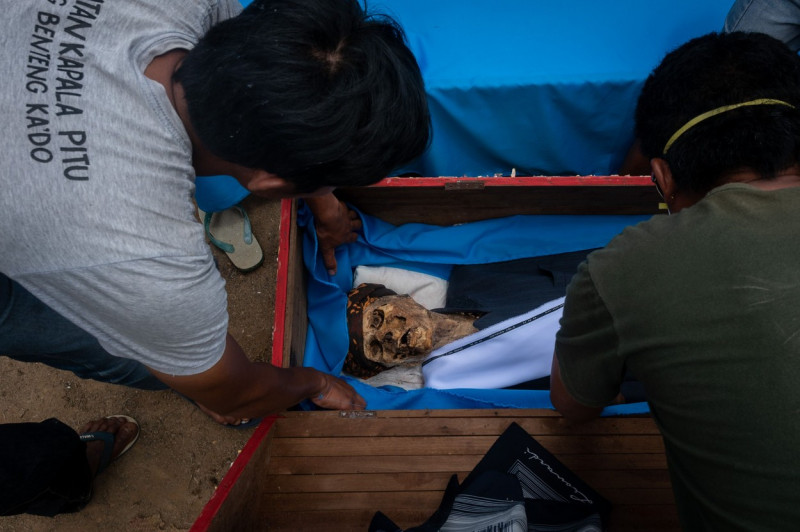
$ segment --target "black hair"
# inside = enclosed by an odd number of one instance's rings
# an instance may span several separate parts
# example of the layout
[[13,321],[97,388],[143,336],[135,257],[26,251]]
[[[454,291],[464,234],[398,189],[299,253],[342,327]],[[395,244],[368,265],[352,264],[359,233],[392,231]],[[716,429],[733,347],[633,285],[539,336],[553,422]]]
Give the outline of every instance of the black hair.
[[[678,187],[704,194],[719,184],[724,176],[733,171],[749,169],[765,179],[773,178],[778,171],[791,167],[800,160],[800,58],[780,41],[766,35],[757,33],[732,32],[728,33],[713,33],[693,39],[668,54],[645,82],[636,108],[636,135],[640,140],[643,154],[648,158],[660,157],[666,159]],[[716,108],[764,98],[780,100],[796,107],[781,105],[755,105],[724,112],[702,121],[685,131],[664,154],[665,145],[672,135],[691,119]]]
[[173,78],[184,88],[192,128],[211,153],[230,163],[268,171],[293,184],[297,192],[310,192],[325,186],[366,185],[376,182],[423,153],[430,142],[430,119],[421,72],[400,27],[391,17],[368,14],[357,0],[256,0],[239,15],[213,26],[184,59]]

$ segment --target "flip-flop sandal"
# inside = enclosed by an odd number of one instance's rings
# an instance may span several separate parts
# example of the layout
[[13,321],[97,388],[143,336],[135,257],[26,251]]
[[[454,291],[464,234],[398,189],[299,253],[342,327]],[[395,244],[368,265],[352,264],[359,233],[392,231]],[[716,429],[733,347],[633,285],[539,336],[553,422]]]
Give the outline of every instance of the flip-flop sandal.
[[[96,474],[96,476],[106,469],[111,462],[118,459],[122,456],[135,444],[141,431],[137,430],[135,437],[129,442],[112,461],[113,448],[115,440],[114,434],[104,431],[98,431],[79,434],[80,441],[87,442],[99,441],[103,442],[103,448]],[[139,425],[135,418],[125,415],[114,415],[105,417],[106,419],[113,418],[122,418],[129,422],[134,423],[138,429]]]
[[236,268],[243,272],[248,272],[256,269],[263,263],[264,257],[263,252],[257,240],[253,234],[250,219],[242,207],[236,205],[228,209],[216,212],[205,212],[198,209],[199,214],[210,242],[224,252]]
[[246,429],[258,426],[264,418],[254,418],[245,420],[244,418],[238,425],[225,425],[228,427],[235,429]]

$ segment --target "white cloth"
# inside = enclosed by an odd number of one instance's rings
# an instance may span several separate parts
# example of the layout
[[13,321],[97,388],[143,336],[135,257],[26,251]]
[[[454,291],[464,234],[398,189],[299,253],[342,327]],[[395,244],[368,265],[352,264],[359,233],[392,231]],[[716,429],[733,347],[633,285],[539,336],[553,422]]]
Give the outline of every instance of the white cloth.
[[563,308],[563,297],[544,304],[524,314],[504,321],[436,349],[424,360],[422,369],[426,387],[441,389],[469,388],[478,389],[494,389],[507,387],[550,375],[556,333]]
[[440,308],[445,307],[448,284],[446,280],[427,274],[399,268],[382,266],[361,266],[355,268],[353,287],[366,283],[381,284],[400,295],[409,295],[418,303],[428,309]]
[[424,381],[422,375],[422,369],[420,364],[405,366],[397,366],[381,372],[374,376],[362,381],[369,385],[374,387],[389,386],[393,386],[408,390],[418,389],[424,387]]

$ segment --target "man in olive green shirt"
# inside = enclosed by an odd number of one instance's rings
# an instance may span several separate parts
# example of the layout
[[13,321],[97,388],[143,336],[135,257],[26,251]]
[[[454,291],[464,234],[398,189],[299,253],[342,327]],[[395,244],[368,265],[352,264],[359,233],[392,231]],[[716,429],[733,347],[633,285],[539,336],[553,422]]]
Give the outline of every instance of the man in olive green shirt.
[[800,442],[800,307],[800,59],[777,40],[758,34],[731,33],[697,38],[667,56],[647,80],[636,111],[637,135],[651,164],[655,183],[672,213],[627,229],[605,248],[590,255],[570,284],[557,340],[551,381],[551,400],[566,417],[589,419],[618,398],[620,385],[627,370],[643,383],[651,410],[662,433],[681,522],[687,530],[789,530],[800,524],[800,460],[796,450]]

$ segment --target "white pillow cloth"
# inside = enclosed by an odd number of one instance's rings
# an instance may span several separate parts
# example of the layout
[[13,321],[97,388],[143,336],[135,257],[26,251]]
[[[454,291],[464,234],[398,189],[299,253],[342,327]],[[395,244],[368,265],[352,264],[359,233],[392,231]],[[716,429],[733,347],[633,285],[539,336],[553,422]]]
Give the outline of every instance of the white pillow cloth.
[[408,294],[418,303],[428,309],[441,308],[445,306],[448,283],[446,280],[427,274],[399,268],[383,266],[366,266],[360,265],[355,268],[353,286],[355,287],[363,283],[370,283],[381,284],[400,295]]

